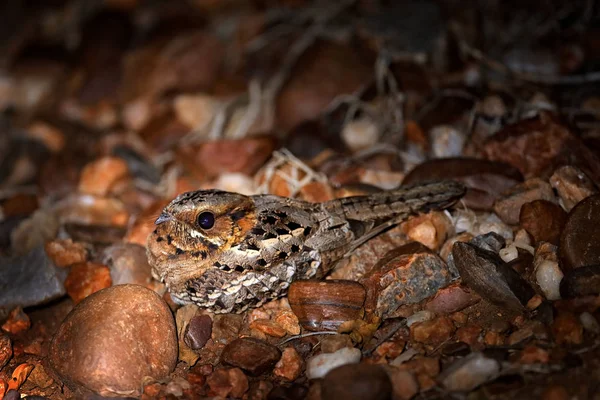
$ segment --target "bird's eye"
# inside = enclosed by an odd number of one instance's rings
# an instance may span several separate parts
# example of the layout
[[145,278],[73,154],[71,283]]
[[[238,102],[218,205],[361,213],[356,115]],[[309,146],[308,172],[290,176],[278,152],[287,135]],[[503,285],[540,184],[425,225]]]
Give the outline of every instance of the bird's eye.
[[215,222],[215,218],[213,213],[209,212],[203,212],[198,215],[197,220],[198,225],[203,229],[207,230],[213,227]]

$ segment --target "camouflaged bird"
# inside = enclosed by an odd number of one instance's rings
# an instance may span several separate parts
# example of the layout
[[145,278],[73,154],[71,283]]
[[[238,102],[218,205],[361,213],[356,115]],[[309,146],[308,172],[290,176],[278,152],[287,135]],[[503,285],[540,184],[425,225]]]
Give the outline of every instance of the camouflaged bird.
[[156,229],[148,236],[147,253],[154,277],[164,282],[176,302],[193,303],[217,313],[240,312],[285,294],[291,282],[297,279],[322,278],[331,270],[335,263],[361,244],[392,226],[415,214],[450,207],[466,192],[461,184],[451,181],[444,181],[418,185],[370,195],[341,198],[321,203],[313,203],[270,195],[245,196],[240,194],[213,190],[204,190],[185,193],[174,199],[162,212],[156,221]]

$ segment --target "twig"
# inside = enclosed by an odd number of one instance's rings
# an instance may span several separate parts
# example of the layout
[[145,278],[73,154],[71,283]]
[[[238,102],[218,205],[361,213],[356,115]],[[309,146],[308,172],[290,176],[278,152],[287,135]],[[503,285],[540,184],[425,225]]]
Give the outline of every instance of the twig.
[[282,341],[277,345],[280,346],[289,342],[295,340],[318,335],[334,335],[338,334],[337,332],[333,331],[321,331],[317,332],[313,332],[294,336],[288,338]]

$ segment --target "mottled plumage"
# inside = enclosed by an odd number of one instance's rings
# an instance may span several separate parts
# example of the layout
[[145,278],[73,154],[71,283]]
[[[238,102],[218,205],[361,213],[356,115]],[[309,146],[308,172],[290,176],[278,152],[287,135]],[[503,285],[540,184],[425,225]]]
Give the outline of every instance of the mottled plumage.
[[155,278],[165,282],[175,300],[184,303],[193,302],[214,312],[239,312],[285,294],[291,282],[297,279],[321,278],[331,270],[335,263],[350,251],[377,234],[415,214],[452,205],[464,194],[465,188],[456,182],[444,181],[413,186],[366,196],[347,197],[322,203],[312,203],[270,195],[245,196],[240,194],[213,190],[207,190],[184,193],[170,203],[156,221],[156,230],[148,237],[147,253]]

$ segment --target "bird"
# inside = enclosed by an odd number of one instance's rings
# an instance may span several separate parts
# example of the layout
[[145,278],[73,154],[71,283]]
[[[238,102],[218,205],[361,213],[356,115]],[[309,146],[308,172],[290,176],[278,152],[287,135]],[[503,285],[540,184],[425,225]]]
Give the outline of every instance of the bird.
[[285,295],[290,284],[297,279],[320,279],[326,276],[339,261],[368,240],[414,215],[447,208],[456,203],[465,193],[465,187],[460,183],[448,180],[422,183],[367,195],[346,197],[318,203],[266,194],[250,196],[218,190],[200,190],[183,193],[171,201],[162,211],[155,222],[155,228],[147,240],[147,254],[153,277],[164,282],[174,301],[180,304],[193,303],[214,313],[240,313],[250,308],[258,307],[268,301]]

